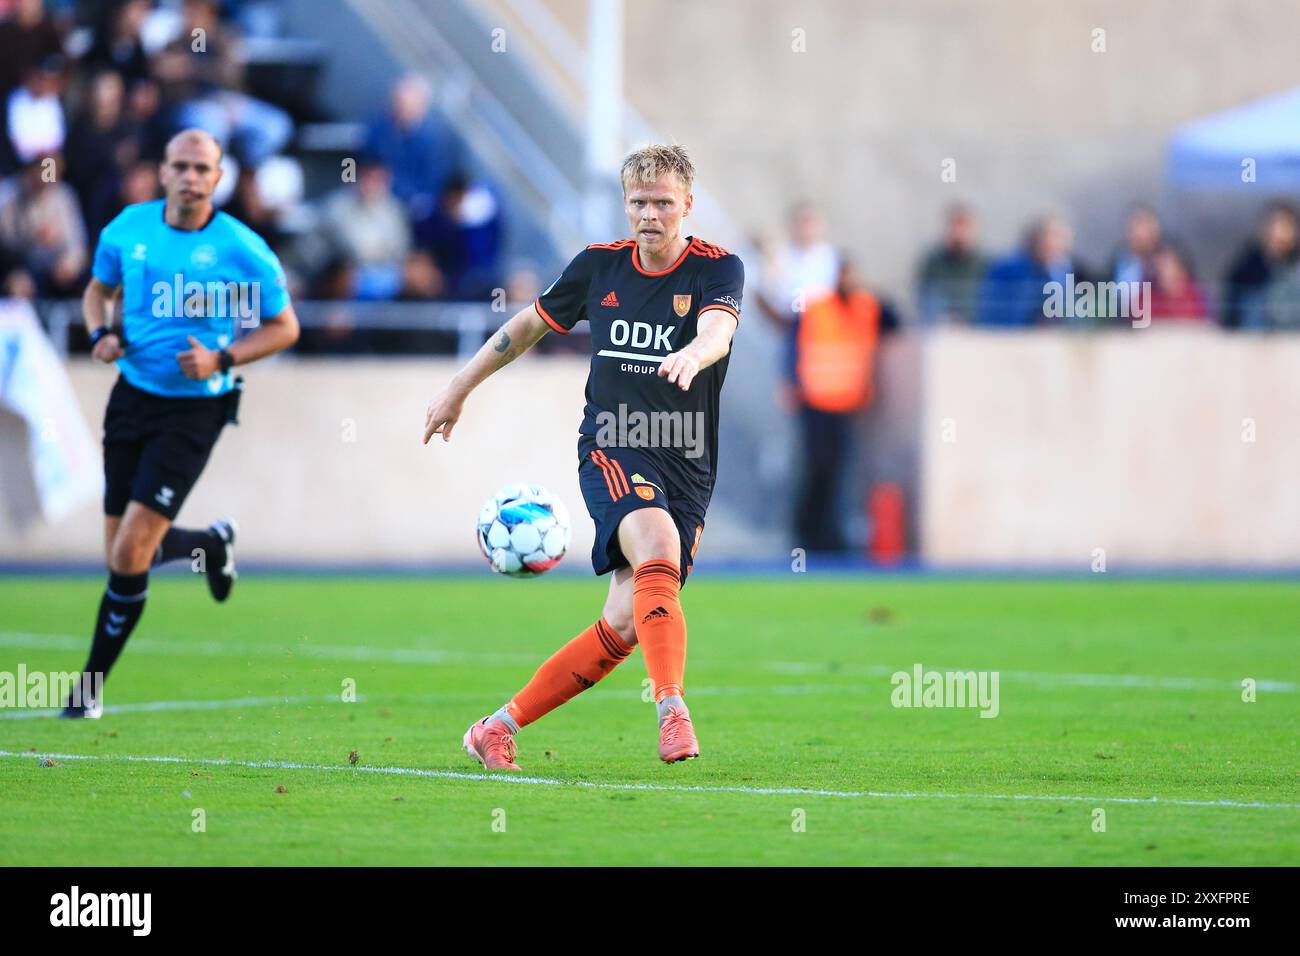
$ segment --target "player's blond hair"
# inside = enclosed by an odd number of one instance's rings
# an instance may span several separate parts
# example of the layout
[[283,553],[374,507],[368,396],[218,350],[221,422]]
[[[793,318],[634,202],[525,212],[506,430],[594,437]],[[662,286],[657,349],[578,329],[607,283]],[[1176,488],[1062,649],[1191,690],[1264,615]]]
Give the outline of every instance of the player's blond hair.
[[635,185],[652,184],[661,176],[671,172],[676,174],[686,193],[690,193],[695,173],[695,168],[684,147],[678,144],[653,144],[636,149],[624,159],[621,170],[622,187],[625,194]]

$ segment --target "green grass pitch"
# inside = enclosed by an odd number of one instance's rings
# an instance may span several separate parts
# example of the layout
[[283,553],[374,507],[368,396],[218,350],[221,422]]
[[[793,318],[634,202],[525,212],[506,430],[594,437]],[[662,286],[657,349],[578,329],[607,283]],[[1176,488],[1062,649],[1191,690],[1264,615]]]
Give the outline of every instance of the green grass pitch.
[[[1008,580],[797,575],[763,578],[697,576],[682,594],[690,631],[687,690],[703,758],[670,766],[658,762],[653,708],[642,700],[643,661],[636,653],[604,682],[521,733],[519,760],[532,783],[489,778],[459,748],[466,725],[502,704],[549,652],[592,621],[606,582],[560,577],[523,583],[495,577],[363,579],[244,575],[228,605],[213,606],[201,581],[174,573],[154,576],[146,615],[107,686],[105,719],[74,722],[0,714],[0,865],[463,864],[803,864],[1295,865],[1300,862],[1300,586],[1270,581]],[[0,580],[0,672],[74,670],[82,665],[101,579],[17,577]],[[1000,713],[988,720],[974,710],[893,708],[890,674],[916,665],[1000,672]],[[1255,702],[1242,700],[1245,678],[1259,682]],[[360,699],[340,700],[350,678]]]

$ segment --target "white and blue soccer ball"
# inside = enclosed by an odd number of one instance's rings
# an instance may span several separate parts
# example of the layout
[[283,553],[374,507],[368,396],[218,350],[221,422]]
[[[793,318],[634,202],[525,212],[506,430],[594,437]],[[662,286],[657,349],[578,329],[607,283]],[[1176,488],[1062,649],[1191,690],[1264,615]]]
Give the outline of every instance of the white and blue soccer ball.
[[565,554],[570,543],[571,529],[568,511],[559,499],[539,485],[519,484],[501,489],[484,504],[478,516],[477,533],[480,549],[495,572],[517,577],[532,577],[543,573],[558,564]]

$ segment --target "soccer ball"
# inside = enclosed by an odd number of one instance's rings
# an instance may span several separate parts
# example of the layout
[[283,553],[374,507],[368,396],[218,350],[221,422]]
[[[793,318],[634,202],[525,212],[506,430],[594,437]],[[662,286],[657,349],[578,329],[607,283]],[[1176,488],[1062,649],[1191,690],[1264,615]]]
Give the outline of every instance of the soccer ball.
[[480,548],[494,571],[516,577],[531,577],[539,575],[557,565],[567,551],[571,533],[568,511],[560,500],[538,485],[521,484],[504,487],[484,504],[478,516],[477,535]]

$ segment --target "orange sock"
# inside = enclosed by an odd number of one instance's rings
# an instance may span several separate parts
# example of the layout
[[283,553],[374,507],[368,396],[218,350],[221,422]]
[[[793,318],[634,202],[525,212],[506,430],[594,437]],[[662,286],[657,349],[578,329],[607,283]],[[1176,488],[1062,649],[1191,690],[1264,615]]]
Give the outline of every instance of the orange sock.
[[652,681],[656,703],[669,695],[682,696],[687,640],[687,630],[679,600],[680,578],[678,566],[671,561],[657,559],[644,562],[634,570],[633,608],[637,639],[643,650],[647,671]]
[[599,681],[631,653],[632,648],[623,642],[602,617],[556,652],[541,665],[532,678],[507,704],[507,711],[520,728],[535,721]]

